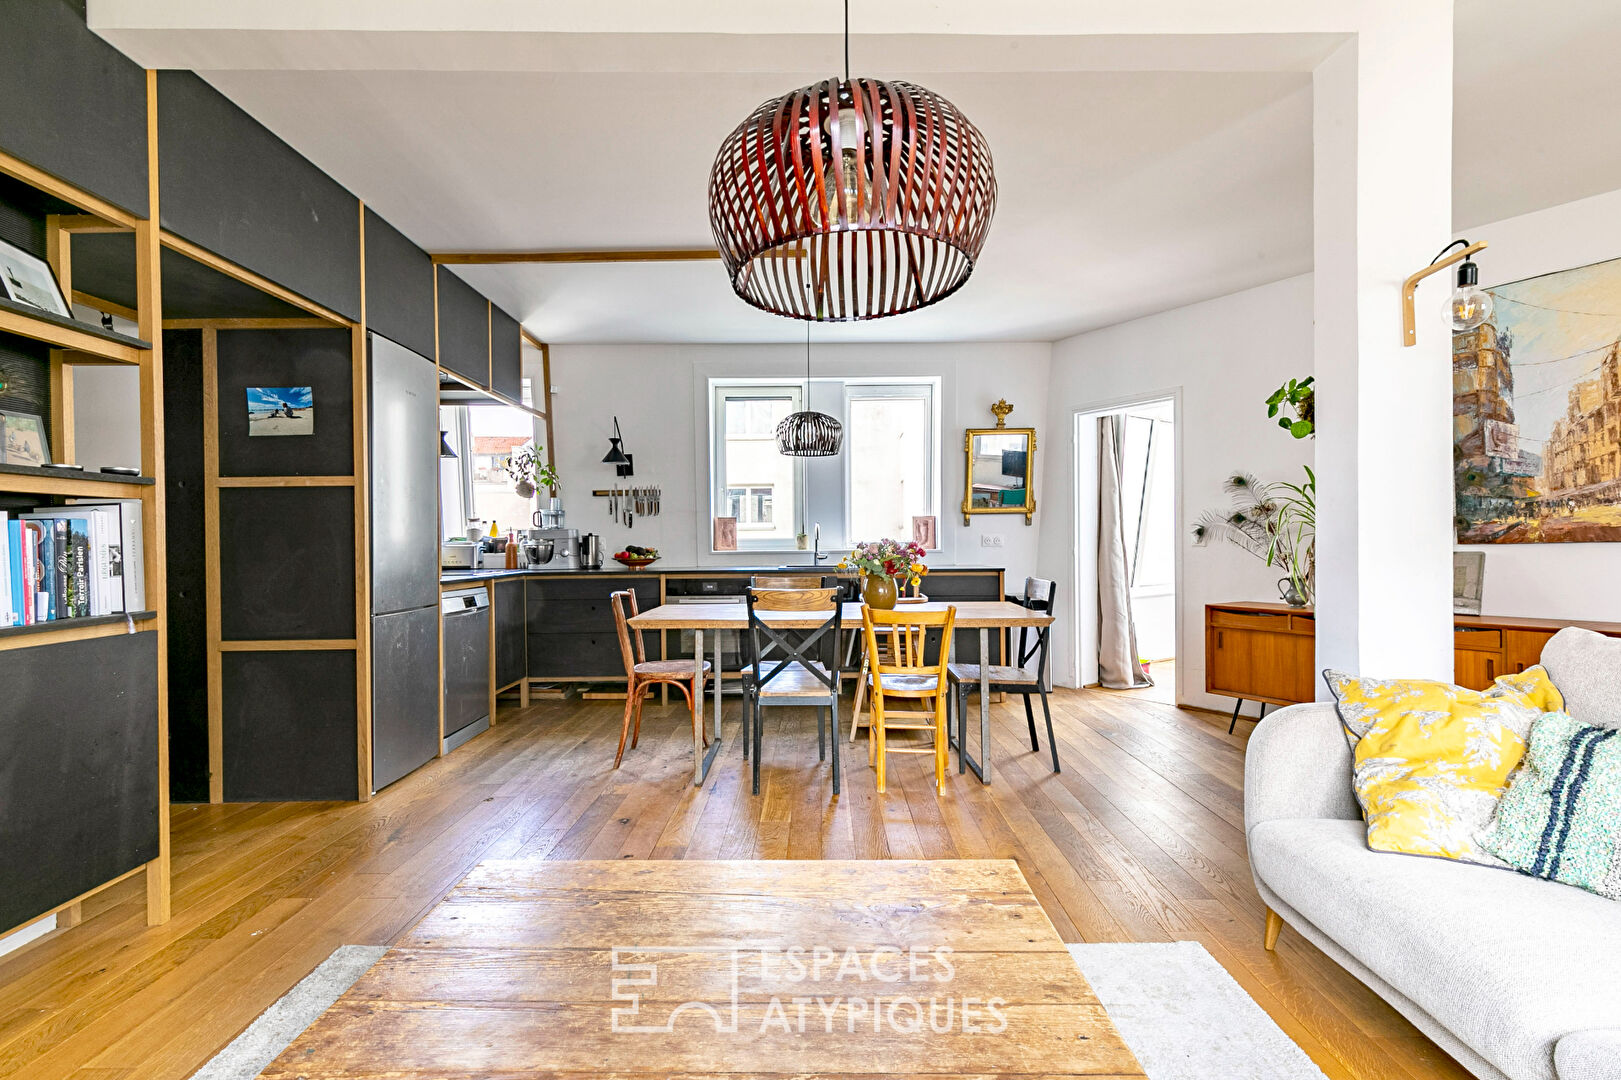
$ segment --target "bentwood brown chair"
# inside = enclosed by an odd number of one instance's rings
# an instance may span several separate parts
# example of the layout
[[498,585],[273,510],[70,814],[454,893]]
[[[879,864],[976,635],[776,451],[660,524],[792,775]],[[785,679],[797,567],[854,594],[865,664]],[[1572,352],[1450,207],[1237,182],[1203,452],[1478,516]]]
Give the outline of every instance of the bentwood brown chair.
[[[893,610],[877,610],[863,604],[863,632],[870,663],[872,717],[868,757],[875,767],[877,792],[886,791],[886,758],[889,753],[933,754],[935,761],[936,788],[944,786],[949,736],[947,724],[948,666],[955,619],[954,605],[942,611],[924,611],[905,604]],[[927,744],[888,744],[890,731],[928,731],[933,736]],[[889,709],[888,699],[914,700],[928,707],[915,709]],[[889,646],[887,653],[880,651],[880,634]],[[933,663],[926,660],[931,650],[936,651]]]
[[[621,765],[628,737],[632,750],[637,746],[644,697],[649,687],[661,683],[674,684],[686,698],[696,733],[702,726],[697,705],[702,699],[704,686],[711,669],[708,661],[702,661],[701,675],[695,676],[693,660],[647,660],[641,631],[630,627],[628,619],[640,613],[634,590],[611,592],[610,599],[627,680],[627,695],[620,739],[614,763],[615,770]],[[708,736],[704,733],[703,742],[708,745]]]

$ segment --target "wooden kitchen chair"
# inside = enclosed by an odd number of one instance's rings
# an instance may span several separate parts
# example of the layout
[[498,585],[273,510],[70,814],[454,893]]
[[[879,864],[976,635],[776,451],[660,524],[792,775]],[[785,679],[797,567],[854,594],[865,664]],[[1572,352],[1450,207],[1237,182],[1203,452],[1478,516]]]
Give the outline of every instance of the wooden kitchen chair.
[[815,573],[779,573],[777,574],[756,574],[751,576],[751,587],[758,589],[789,590],[810,589],[818,589],[837,585],[836,577]]
[[[621,734],[613,768],[620,767],[628,736],[632,750],[637,746],[643,701],[648,688],[659,683],[675,684],[686,697],[695,731],[701,728],[701,720],[698,704],[702,702],[704,685],[710,672],[710,662],[702,661],[701,675],[695,675],[693,661],[686,659],[647,661],[642,632],[629,626],[629,618],[639,614],[637,598],[633,589],[611,592],[610,599],[627,680],[627,694]],[[709,740],[705,732],[703,742],[707,747]]]
[[[876,610],[864,604],[862,608],[864,638],[870,665],[872,717],[868,759],[875,765],[877,792],[886,791],[886,758],[888,753],[925,753],[934,755],[936,788],[944,786],[949,735],[947,725],[948,668],[955,618],[954,605],[942,611],[923,611],[903,604],[892,610]],[[888,746],[888,733],[894,731],[932,731],[931,746]],[[892,710],[887,707],[887,697],[933,703],[926,709]],[[880,651],[880,633],[885,636],[890,647],[887,653]],[[938,651],[934,663],[926,660],[932,644]],[[931,641],[936,630],[939,635],[937,645]]]
[[[808,706],[816,708],[819,760],[826,760],[828,744],[833,745],[832,790],[835,796],[841,792],[841,781],[838,706],[840,690],[839,643],[842,614],[838,587],[806,589],[750,589],[746,594],[749,622],[747,642],[748,665],[742,674],[744,701],[744,742],[746,758],[752,736],[752,794],[759,794],[763,720],[762,709],[769,706]],[[768,611],[830,612],[826,621],[812,630],[780,630],[759,614]],[[817,655],[828,658],[824,664]]]
[[[860,653],[849,737],[851,744],[856,741],[859,728],[863,726],[861,716],[863,704],[866,698],[870,660],[863,637],[858,631],[852,644],[857,645]],[[897,600],[897,605],[927,603],[929,599],[913,586],[913,594],[909,596],[902,594]],[[891,644],[886,637],[880,637],[880,650],[887,654]],[[868,724],[870,728],[870,705]]]

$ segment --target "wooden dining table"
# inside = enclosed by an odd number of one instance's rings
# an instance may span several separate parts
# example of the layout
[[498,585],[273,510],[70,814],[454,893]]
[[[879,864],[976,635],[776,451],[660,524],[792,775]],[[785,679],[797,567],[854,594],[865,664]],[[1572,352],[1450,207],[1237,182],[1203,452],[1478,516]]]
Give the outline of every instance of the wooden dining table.
[[[722,655],[720,631],[745,631],[748,626],[747,605],[740,600],[732,603],[664,604],[632,617],[629,622],[633,628],[646,631],[691,630],[694,636],[694,707],[699,713],[693,736],[694,786],[702,785],[722,745],[721,712]],[[965,601],[952,604],[937,602],[905,605],[905,611],[941,611],[954,607],[956,628],[978,630],[980,663],[979,708],[980,730],[978,759],[968,753],[965,724],[958,748],[963,760],[986,785],[992,781],[989,750],[990,666],[990,631],[1024,627],[1044,627],[1054,622],[1051,614],[1032,610],[1008,601]],[[830,608],[819,611],[756,611],[762,620],[780,629],[816,629],[832,616]],[[711,721],[704,720],[703,677],[704,631],[713,631],[713,712]],[[846,627],[860,627],[862,603],[844,603],[841,619]],[[704,747],[704,728],[712,722],[711,745]]]

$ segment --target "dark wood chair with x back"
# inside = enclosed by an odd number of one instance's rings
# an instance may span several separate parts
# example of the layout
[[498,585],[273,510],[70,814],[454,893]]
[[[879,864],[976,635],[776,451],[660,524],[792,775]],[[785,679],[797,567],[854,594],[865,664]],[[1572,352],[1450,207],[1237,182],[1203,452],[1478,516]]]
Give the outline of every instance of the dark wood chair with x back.
[[[1032,695],[1039,694],[1042,702],[1053,771],[1061,771],[1046,687],[1051,625],[1037,628],[1020,627],[1016,666],[991,666],[987,675],[991,691],[1022,696],[1033,752],[1039,752],[1040,747],[1031,699]],[[959,772],[967,768],[966,719],[966,695],[979,692],[981,668],[976,664],[951,664],[948,668],[958,722],[956,739],[959,750]],[[1056,582],[1032,577],[1026,580],[1023,596],[1005,598],[1032,610],[1052,614],[1056,597]],[[1033,672],[1027,666],[1033,658],[1037,661]]]
[[[841,789],[838,707],[840,688],[839,644],[842,610],[837,587],[797,589],[752,588],[746,593],[749,621],[747,645],[748,666],[743,673],[745,757],[749,754],[751,735],[753,760],[752,791],[759,795],[764,707],[774,706],[808,706],[816,708],[819,760],[826,760],[828,744],[833,743],[832,789],[835,796]],[[761,613],[773,611],[829,612],[826,621],[813,630],[783,630],[773,626]]]
[[[615,770],[621,765],[628,737],[632,750],[637,746],[643,701],[648,687],[662,683],[672,684],[680,689],[686,698],[695,730],[701,725],[697,703],[702,701],[703,688],[710,671],[709,661],[702,662],[702,674],[695,677],[693,660],[647,660],[641,631],[631,629],[627,620],[640,613],[634,590],[611,592],[610,599],[627,680],[627,696],[620,740],[614,763]],[[704,745],[710,741],[705,733]]]

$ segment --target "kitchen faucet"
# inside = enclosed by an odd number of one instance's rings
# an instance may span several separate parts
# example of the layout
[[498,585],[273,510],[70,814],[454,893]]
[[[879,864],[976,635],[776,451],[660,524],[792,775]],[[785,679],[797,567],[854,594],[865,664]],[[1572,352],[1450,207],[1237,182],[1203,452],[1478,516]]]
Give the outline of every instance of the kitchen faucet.
[[819,565],[832,556],[820,552],[820,525],[818,521],[813,527],[814,531],[813,554],[813,565]]

